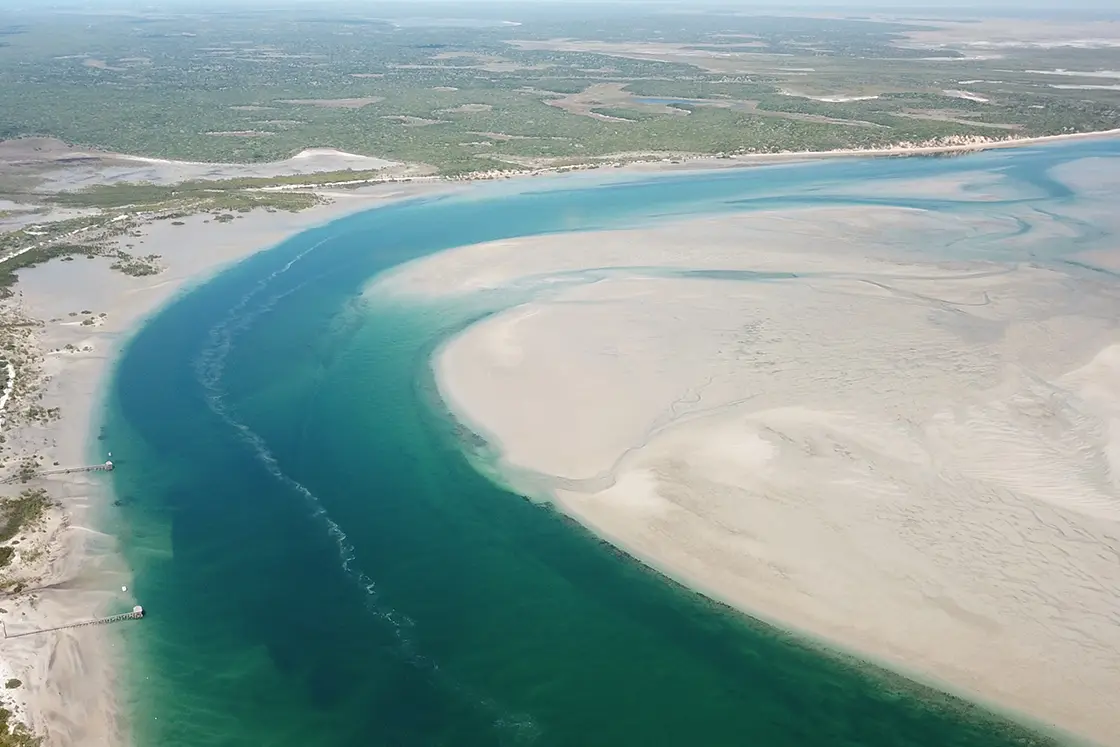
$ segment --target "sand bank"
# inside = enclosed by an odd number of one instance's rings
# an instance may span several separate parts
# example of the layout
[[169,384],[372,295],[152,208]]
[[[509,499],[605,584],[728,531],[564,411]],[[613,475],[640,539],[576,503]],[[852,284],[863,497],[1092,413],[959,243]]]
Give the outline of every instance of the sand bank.
[[122,183],[144,183],[168,185],[191,181],[207,181],[249,178],[270,178],[347,171],[379,172],[387,179],[430,173],[431,168],[420,165],[409,165],[374,157],[349,153],[331,148],[308,148],[284,160],[259,163],[222,163],[186,161],[121,154],[74,147],[53,138],[34,137],[0,141],[0,166],[11,173],[33,175],[37,192],[50,193],[75,190],[98,185]]
[[77,190],[95,185],[121,183],[148,183],[162,185],[176,184],[188,181],[207,181],[246,178],[268,178],[351,170],[383,172],[387,176],[410,172],[402,164],[382,159],[345,153],[329,149],[314,149],[303,151],[290,159],[259,164],[231,164],[181,161],[112,154],[88,164],[66,165],[56,170],[47,171],[38,190],[50,192]]
[[[137,323],[181,291],[224,266],[309,227],[415,191],[385,187],[350,193],[343,199],[299,213],[254,211],[223,225],[204,214],[180,219],[185,226],[166,220],[142,226],[142,236],[123,237],[138,254],[159,253],[164,270],[155,276],[131,277],[109,269],[110,259],[56,261],[21,272],[16,297],[2,304],[6,321],[27,320],[26,358],[17,363],[15,393],[5,407],[3,475],[12,474],[27,455],[41,455],[44,467],[80,465],[105,458],[96,442],[96,419],[110,367]],[[46,477],[7,486],[6,493],[42,486],[62,505],[49,511],[39,530],[20,540],[22,549],[4,571],[9,579],[22,580],[27,588],[0,601],[0,619],[12,634],[129,610],[138,601],[120,587],[130,585],[128,571],[115,552],[113,539],[98,531],[98,517],[109,501],[107,477],[88,475]],[[119,693],[113,667],[119,647],[113,628],[93,627],[0,641],[0,679],[18,678],[22,686],[0,692],[8,706],[51,745],[117,747],[127,743],[126,727],[116,700]],[[29,422],[26,413],[30,405],[58,409],[59,418]]]
[[[1015,215],[946,215],[885,208],[830,208],[711,219],[645,230],[534,238],[459,249],[406,266],[370,291],[423,297],[513,287],[534,299],[481,322],[450,341],[434,360],[441,392],[462,419],[502,449],[505,471],[516,487],[549,494],[565,512],[659,569],[735,606],[944,685],[1105,743],[1120,741],[1114,689],[1120,680],[1120,494],[1115,429],[1120,420],[1120,335],[1114,286],[1102,277],[1025,264],[961,259],[930,261],[911,247],[943,249],[990,235],[1005,237]],[[1036,215],[1029,232],[999,245],[1022,256],[1063,236],[1065,225]],[[682,269],[797,273],[795,278],[754,280],[673,275]],[[953,188],[940,180],[928,186],[934,193]]]

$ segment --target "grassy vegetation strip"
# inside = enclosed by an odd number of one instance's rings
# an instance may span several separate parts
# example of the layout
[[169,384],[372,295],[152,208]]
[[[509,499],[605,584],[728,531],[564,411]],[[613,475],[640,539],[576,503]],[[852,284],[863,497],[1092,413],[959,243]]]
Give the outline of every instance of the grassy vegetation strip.
[[[188,182],[175,185],[156,185],[140,183],[121,183],[97,185],[77,191],[60,193],[52,197],[52,202],[62,207],[128,210],[156,210],[168,213],[179,211],[180,216],[199,212],[219,210],[248,210],[258,207],[270,207],[281,210],[296,211],[315,205],[320,201],[312,194],[286,192],[264,192],[258,190],[263,187],[312,182],[323,176],[318,174],[313,177],[280,177],[273,179],[244,179]],[[329,175],[339,181],[350,181],[341,177],[346,174],[364,175],[368,172],[342,172]],[[162,217],[179,217],[169,214]]]
[[16,496],[0,500],[0,542],[6,542],[12,539],[24,529],[34,525],[41,519],[48,508],[53,504],[46,491],[40,488],[30,488],[23,491]]
[[13,714],[9,709],[0,707],[0,747],[40,747],[42,740],[30,733],[24,725],[12,720]]

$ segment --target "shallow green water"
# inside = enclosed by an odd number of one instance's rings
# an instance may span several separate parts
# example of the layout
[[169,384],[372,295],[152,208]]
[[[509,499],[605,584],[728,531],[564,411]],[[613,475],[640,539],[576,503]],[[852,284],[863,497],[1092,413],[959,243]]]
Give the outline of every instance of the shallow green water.
[[[449,247],[499,237],[640,223],[659,217],[842,201],[832,186],[974,169],[1001,170],[1019,195],[981,208],[1009,212],[1068,204],[1078,196],[1046,175],[1049,168],[1083,155],[1118,155],[1108,144],[961,159],[858,162],[673,177],[633,183],[563,180],[523,195],[506,188],[384,208],[308,232],[233,268],[169,306],[143,327],[119,363],[108,401],[104,442],[119,467],[112,475],[121,504],[114,529],[135,575],[133,591],[151,615],[124,632],[135,667],[129,677],[129,707],[137,744],[166,746],[253,745],[331,746],[480,745],[939,745],[1041,744],[1046,740],[967,704],[819,651],[674,586],[542,507],[504,491],[475,473],[460,452],[465,434],[442,416],[431,390],[427,356],[439,341],[503,299],[475,299],[461,306],[407,306],[360,295],[367,278],[404,260]],[[967,201],[894,201],[944,211],[982,209]],[[1076,232],[1061,246],[1046,244],[1055,256],[1093,238]]]

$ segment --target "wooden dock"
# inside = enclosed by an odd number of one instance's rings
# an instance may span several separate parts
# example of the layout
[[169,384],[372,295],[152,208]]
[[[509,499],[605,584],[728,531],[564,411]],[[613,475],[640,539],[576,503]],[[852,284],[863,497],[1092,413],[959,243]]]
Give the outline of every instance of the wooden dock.
[[[69,467],[65,467],[36,471],[34,477],[36,478],[78,473],[97,472],[108,472],[113,470],[114,466],[112,461],[107,461],[100,464]],[[10,484],[22,480],[18,474],[10,476],[2,481],[0,483],[5,484]]]
[[103,618],[85,620],[53,627],[33,630],[13,634],[9,634],[6,629],[6,625],[0,622],[0,626],[3,630],[4,639],[23,637],[73,628],[109,624],[131,620],[143,619],[145,613],[142,606],[136,605],[131,612],[119,614]]
[[110,460],[102,464],[44,470],[37,473],[40,476],[45,476],[85,472],[108,471],[112,471],[114,466]]

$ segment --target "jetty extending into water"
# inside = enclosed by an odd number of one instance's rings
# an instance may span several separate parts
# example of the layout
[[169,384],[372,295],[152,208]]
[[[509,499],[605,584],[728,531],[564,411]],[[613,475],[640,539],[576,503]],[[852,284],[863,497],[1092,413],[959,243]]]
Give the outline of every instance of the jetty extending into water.
[[34,478],[88,472],[108,472],[114,470],[114,464],[110,459],[105,462],[99,464],[68,467],[62,467],[44,470],[35,470],[29,473],[19,472],[1,481],[2,484],[10,484],[18,481],[25,482],[29,479]]
[[106,461],[105,463],[93,465],[72,467],[44,470],[37,473],[40,476],[45,476],[85,472],[106,471],[112,471],[114,467],[112,461]]
[[3,632],[4,639],[24,637],[44,633],[79,627],[108,624],[130,620],[142,619],[145,614],[143,607],[137,604],[131,612],[114,615],[105,618],[89,619],[52,627],[32,630],[13,634],[9,634],[4,623],[0,620],[0,628]]

